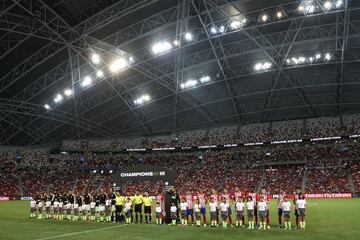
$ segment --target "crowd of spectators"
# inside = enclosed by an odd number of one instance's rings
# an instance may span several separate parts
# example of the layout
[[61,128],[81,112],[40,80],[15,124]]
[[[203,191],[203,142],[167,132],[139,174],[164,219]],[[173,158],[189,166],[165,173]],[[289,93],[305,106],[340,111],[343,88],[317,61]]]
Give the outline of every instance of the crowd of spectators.
[[359,162],[357,163],[352,164],[351,170],[351,174],[353,179],[353,183],[354,185],[355,191],[360,192],[360,164]]
[[[277,193],[280,189],[288,191],[296,186],[301,188],[303,176],[307,176],[306,187],[306,192],[349,192],[349,173],[353,177],[355,190],[360,191],[360,166],[355,163],[360,155],[360,146],[355,138],[344,140],[253,146],[245,146],[223,150],[214,150],[194,152],[165,152],[161,151],[150,153],[129,152],[125,153],[113,151],[125,148],[143,148],[181,146],[192,146],[204,144],[223,144],[291,139],[300,137],[305,133],[310,137],[321,137],[341,135],[340,119],[327,117],[323,118],[261,124],[254,124],[238,127],[224,127],[206,130],[192,131],[150,138],[143,138],[77,141],[64,141],[63,148],[74,151],[50,157],[46,150],[14,149],[0,150],[0,195],[18,194],[31,195],[40,191],[63,192],[74,190],[79,193],[87,191],[96,191],[102,187],[111,188],[111,177],[108,171],[120,169],[141,163],[162,166],[177,172],[176,185],[180,191],[195,190],[208,191],[212,188],[233,188],[237,185],[241,186],[245,191],[264,185],[272,192]],[[344,116],[343,123],[346,132],[355,134],[359,133],[360,125],[359,116]],[[151,192],[158,186],[163,186],[161,182],[141,184]],[[126,191],[132,191],[132,183],[126,183]],[[97,173],[92,172],[97,169]]]
[[217,145],[261,142],[278,141],[302,139],[341,136],[346,135],[355,135],[360,133],[360,115],[345,115],[342,120],[338,117],[327,117],[299,120],[294,120],[266,123],[255,123],[246,125],[222,127],[208,129],[188,131],[150,137],[137,137],[113,139],[96,139],[81,141],[67,140],[63,142],[63,149],[71,151],[82,151],[86,150],[99,151],[117,151],[125,149],[131,149],[171,147],[186,147],[206,145]]

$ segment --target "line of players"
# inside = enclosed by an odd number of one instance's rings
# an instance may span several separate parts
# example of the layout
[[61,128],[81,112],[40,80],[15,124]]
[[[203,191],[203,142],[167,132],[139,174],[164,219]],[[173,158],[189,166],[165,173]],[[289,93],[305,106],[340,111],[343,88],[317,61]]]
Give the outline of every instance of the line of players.
[[[248,224],[248,229],[254,229],[256,224],[261,229],[270,229],[270,217],[268,205],[270,199],[264,188],[259,195],[256,191],[249,193],[244,193],[239,190],[239,188],[235,188],[235,192],[233,194],[229,194],[226,188],[220,195],[214,188],[209,198],[211,201],[207,202],[207,196],[201,192],[195,196],[188,191],[185,196],[180,197],[180,202],[179,206],[181,215],[181,225],[187,225],[190,217],[194,226],[194,218],[195,216],[196,226],[201,226],[201,216],[203,216],[203,222],[206,227],[206,207],[207,203],[210,214],[211,227],[215,227],[219,225],[220,216],[221,218],[223,227],[225,228],[229,225],[233,228],[232,207],[234,208],[236,217],[235,224],[236,227],[245,227],[245,215],[247,216]],[[277,204],[278,212],[278,219],[279,227],[283,227],[286,229],[291,229],[290,213],[291,211],[292,205],[287,195],[284,192],[278,195],[278,200]],[[296,228],[305,229],[305,215],[306,201],[299,188],[294,195],[293,203],[295,204]],[[177,224],[177,209],[176,204],[173,203],[171,207],[171,216],[173,225]],[[284,226],[282,226],[282,217],[284,217]]]
[[[127,223],[136,222],[134,223],[143,222],[143,209],[145,216],[145,223],[152,223],[152,211],[153,199],[148,193],[144,193],[144,196],[137,192],[132,196],[128,193],[126,197],[117,192],[111,192],[106,194],[102,188],[99,192],[95,192],[94,194],[86,193],[82,196],[73,194],[71,191],[67,194],[38,194],[30,203],[30,218],[47,219],[95,221],[104,222],[114,222],[118,221]],[[268,204],[270,199],[264,188],[260,194],[254,191],[246,194],[235,188],[235,192],[231,194],[225,189],[219,194],[214,188],[209,196],[202,192],[195,194],[187,192],[185,196],[180,197],[180,203],[173,202],[170,211],[170,215],[173,225],[179,224],[184,225],[188,225],[189,218],[191,218],[192,224],[197,226],[201,226],[201,215],[203,219],[203,225],[206,226],[206,208],[208,207],[210,214],[210,226],[213,227],[219,226],[220,218],[221,217],[223,227],[233,226],[232,211],[232,207],[234,207],[236,218],[235,227],[245,227],[245,215],[247,216],[248,224],[248,229],[254,229],[256,224],[261,229],[270,229],[270,218]],[[290,213],[292,205],[285,193],[281,193],[278,197],[278,216],[279,226],[282,227],[282,217],[284,217],[284,229],[291,229]],[[305,229],[305,214],[306,202],[303,195],[299,189],[294,196],[296,223],[296,228]],[[156,224],[163,224],[165,217],[165,196],[160,190],[155,198],[156,202],[155,208]]]

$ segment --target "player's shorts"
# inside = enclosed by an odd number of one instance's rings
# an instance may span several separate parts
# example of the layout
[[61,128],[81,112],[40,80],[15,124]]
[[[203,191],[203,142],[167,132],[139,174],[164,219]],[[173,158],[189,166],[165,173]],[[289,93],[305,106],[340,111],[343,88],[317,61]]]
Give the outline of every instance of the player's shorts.
[[284,211],[283,213],[285,218],[290,218],[290,211]]
[[134,209],[135,213],[141,213],[142,211],[142,207],[141,209],[142,204],[135,204],[135,208]]
[[305,208],[298,208],[298,212],[299,216],[303,216],[301,217],[305,216]]
[[111,210],[111,206],[109,205],[105,205],[105,210],[108,212],[112,211]]
[[100,205],[99,208],[98,212],[99,211],[100,212],[104,212],[105,210],[105,206],[104,205]]
[[72,208],[72,203],[71,205],[70,203],[66,205],[66,209],[69,210],[73,209]]
[[78,209],[79,207],[79,205],[77,204],[72,205],[74,206],[74,209]]
[[283,213],[283,209],[282,208],[278,208],[278,214],[280,217]]
[[205,215],[206,213],[206,208],[201,208],[200,210],[201,214]]
[[41,202],[40,201],[37,205],[37,207],[42,209],[43,207],[43,203]]
[[214,220],[217,218],[217,212],[210,212],[210,217],[213,221]]
[[50,212],[50,206],[46,206],[45,210],[47,211],[45,212]]
[[176,212],[172,212],[171,211],[170,216],[172,220],[176,220],[177,218],[177,216]]
[[160,212],[156,212],[156,218],[160,219],[161,217],[162,219],[162,213]]
[[95,214],[96,210],[95,208],[90,208],[90,214],[93,215]]
[[193,209],[187,209],[187,215],[191,216],[192,214],[193,216]]
[[151,214],[151,206],[144,206],[144,213],[147,214]]
[[81,207],[83,207],[83,211],[90,211],[90,205],[88,204],[86,204]]
[[228,215],[228,211],[221,211],[221,216],[222,218],[226,218]]
[[59,206],[59,202],[57,201],[55,201],[53,206],[55,207],[53,208],[58,208]]
[[250,216],[250,218],[254,216],[254,211],[252,210],[247,210],[247,214],[249,218]]
[[266,211],[259,211],[259,215],[261,218],[265,218],[266,216]]
[[129,218],[131,217],[131,211],[130,210],[126,212],[125,215],[128,219]]
[[187,218],[187,210],[181,210],[181,217],[184,218],[182,219]]
[[95,209],[96,213],[97,212],[101,211],[99,210],[99,206],[96,206]]
[[61,202],[60,201],[58,206],[60,210],[61,209],[63,208],[63,203]]
[[116,210],[116,209],[115,205],[112,205],[111,208],[111,212],[115,212]]
[[242,218],[243,216],[243,211],[237,211],[236,215],[238,218]]
[[115,206],[116,212],[120,212],[118,213],[122,212],[123,206],[121,205],[117,205]]
[[201,214],[200,211],[195,211],[195,218],[198,219],[199,219]]

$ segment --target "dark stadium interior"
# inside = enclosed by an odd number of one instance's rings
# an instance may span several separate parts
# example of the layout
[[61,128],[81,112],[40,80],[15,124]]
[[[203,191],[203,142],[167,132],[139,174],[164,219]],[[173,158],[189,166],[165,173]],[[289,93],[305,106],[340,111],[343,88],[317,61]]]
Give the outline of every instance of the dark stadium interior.
[[[360,1],[347,1],[345,6],[327,12],[319,2],[316,13],[310,14],[299,13],[298,8],[300,1],[240,1],[224,0],[190,1],[162,0],[50,1],[38,0],[34,1],[1,1],[0,30],[0,57],[1,145],[27,145],[57,143],[65,139],[84,139],[135,135],[148,136],[184,130],[294,119],[328,116],[340,116],[359,112],[360,98],[359,71]],[[94,50],[107,61],[118,54],[127,53],[133,57],[134,63],[127,69],[117,74],[106,74],[91,87],[82,90],[80,81],[95,71],[89,57]],[[194,39],[190,42],[183,41],[180,47],[175,47],[158,57],[151,52],[151,46],[158,41],[180,39],[185,31],[192,32]],[[292,65],[286,63],[287,58],[313,55],[331,53],[331,60]],[[50,103],[57,93],[73,85],[75,95],[46,111],[43,104]],[[211,81],[195,88],[182,90],[178,85],[190,78],[197,79],[205,75],[210,76]],[[241,29],[230,29],[230,20],[244,17],[248,20]],[[134,99],[145,93],[152,97],[146,105],[134,106]],[[266,61],[272,64],[269,70],[259,72],[254,70],[256,63]],[[219,34],[211,34],[210,27],[226,25],[226,32]],[[260,14],[268,14],[269,20],[262,22]],[[278,20],[275,14],[280,10],[285,16]]]

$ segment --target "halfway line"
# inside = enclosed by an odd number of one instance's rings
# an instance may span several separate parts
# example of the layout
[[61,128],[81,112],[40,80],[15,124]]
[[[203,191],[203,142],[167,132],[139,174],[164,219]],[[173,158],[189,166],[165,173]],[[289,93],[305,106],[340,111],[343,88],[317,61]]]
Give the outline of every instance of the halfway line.
[[82,231],[78,232],[76,232],[65,234],[54,236],[47,237],[43,238],[35,239],[36,240],[42,240],[53,239],[57,238],[70,236],[79,234],[84,233],[86,233],[98,231],[109,229],[121,227],[123,227],[126,225],[117,225],[119,226],[114,226],[102,228],[95,229]]

